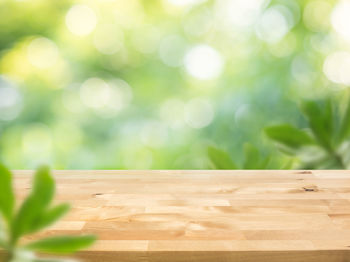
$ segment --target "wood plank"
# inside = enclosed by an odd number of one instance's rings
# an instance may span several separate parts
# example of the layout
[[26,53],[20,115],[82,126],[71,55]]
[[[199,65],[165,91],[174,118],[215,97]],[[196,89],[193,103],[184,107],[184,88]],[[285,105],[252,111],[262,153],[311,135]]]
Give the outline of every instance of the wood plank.
[[[87,262],[137,261],[158,262],[188,262],[192,261],[211,262],[241,262],[285,261],[290,262],[350,262],[350,172],[329,170],[311,171],[285,171],[273,170],[253,171],[203,170],[183,171],[175,170],[141,171],[80,170],[80,171],[54,171],[57,184],[57,202],[69,201],[73,206],[72,210],[63,220],[44,231],[27,237],[26,241],[37,239],[46,236],[65,234],[79,235],[85,233],[92,233],[98,236],[99,240],[93,247],[76,255]],[[22,199],[29,193],[33,171],[16,171],[15,183],[17,196]]]

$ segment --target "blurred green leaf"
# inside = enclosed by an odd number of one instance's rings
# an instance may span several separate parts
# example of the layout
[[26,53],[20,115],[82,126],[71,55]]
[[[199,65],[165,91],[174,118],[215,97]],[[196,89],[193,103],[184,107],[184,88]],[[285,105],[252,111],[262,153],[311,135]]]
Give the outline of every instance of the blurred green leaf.
[[341,165],[339,165],[339,162],[334,157],[327,155],[324,156],[313,159],[312,159],[308,161],[304,161],[300,168],[303,169],[343,169]]
[[261,161],[260,154],[259,150],[250,144],[246,144],[244,145],[245,161],[243,167],[245,169],[259,169],[260,167]]
[[237,169],[237,167],[235,163],[232,160],[229,154],[226,152],[222,150],[212,146],[209,146],[208,149],[208,155],[212,163],[216,169]]
[[34,183],[33,188],[31,193],[28,197],[23,203],[18,212],[15,218],[12,229],[12,240],[16,241],[21,235],[34,232],[37,227],[37,222],[42,216],[44,212],[52,200],[54,194],[55,188],[54,180],[51,176],[47,167],[40,167],[37,171],[34,177]]
[[264,159],[263,160],[261,163],[259,168],[257,169],[269,169],[269,165],[271,160],[271,156],[269,156]]
[[309,126],[315,139],[311,138],[306,132],[297,129],[289,125],[275,126],[266,128],[266,134],[272,139],[283,145],[280,149],[284,153],[292,155],[301,159],[299,168],[306,169],[346,169],[347,167],[344,156],[343,149],[339,147],[343,139],[347,136],[350,131],[349,123],[350,115],[350,111],[349,104],[343,117],[341,115],[339,106],[334,108],[331,98],[318,101],[307,101],[302,103],[302,110],[308,121]]
[[341,121],[341,124],[337,141],[339,143],[343,142],[348,136],[349,138],[350,132],[350,100],[347,105],[347,107],[343,117]]
[[314,142],[313,140],[306,132],[296,128],[291,125],[287,124],[283,124],[281,125],[271,126],[266,128],[265,131],[268,137],[290,148],[294,149],[298,149],[303,146],[313,144]]
[[283,165],[281,169],[284,170],[292,169],[295,162],[295,159],[291,159],[289,160]]
[[4,167],[0,165],[0,170],[2,175],[0,179],[2,191],[11,193],[10,204],[12,200],[12,206],[5,205],[1,207],[1,213],[6,214],[6,218],[11,218],[10,222],[5,225],[5,219],[0,216],[0,248],[5,249],[6,261],[13,262],[72,262],[73,260],[50,258],[40,258],[35,255],[34,251],[38,251],[52,253],[72,253],[88,246],[92,244],[95,240],[95,236],[63,236],[47,238],[30,243],[25,246],[21,246],[20,238],[25,234],[37,232],[53,223],[65,214],[69,210],[70,206],[65,203],[50,207],[50,204],[53,198],[55,190],[55,185],[54,180],[47,167],[42,167],[38,169],[34,176],[33,183],[33,187],[29,195],[24,201],[15,215],[12,215],[14,202],[14,197],[11,186],[12,180],[12,174]]
[[96,238],[90,235],[88,236],[65,236],[53,237],[44,239],[28,244],[26,248],[36,251],[40,252],[53,253],[73,253],[81,249],[88,247],[95,242]]
[[8,223],[10,223],[12,218],[14,206],[15,201],[14,194],[12,187],[12,175],[10,171],[4,166],[0,163],[0,212]]
[[35,222],[32,227],[31,233],[36,232],[52,224],[59,219],[70,210],[70,205],[65,203],[62,204],[58,205],[44,212]]
[[302,109],[309,122],[310,127],[312,130],[316,138],[322,147],[323,146],[326,150],[332,150],[332,142],[331,140],[333,132],[333,113],[332,104],[329,98],[325,101],[318,103],[314,101],[307,101],[302,104]]
[[270,157],[262,157],[262,156],[259,150],[254,146],[248,143],[244,145],[245,160],[244,162],[243,169],[266,169],[270,161]]

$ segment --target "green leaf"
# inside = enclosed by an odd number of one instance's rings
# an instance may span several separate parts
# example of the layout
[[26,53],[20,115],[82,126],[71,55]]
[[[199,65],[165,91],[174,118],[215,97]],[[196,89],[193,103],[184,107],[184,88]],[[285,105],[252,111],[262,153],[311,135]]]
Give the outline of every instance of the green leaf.
[[69,211],[70,207],[70,205],[65,203],[58,205],[46,211],[35,221],[34,221],[31,232],[32,233],[36,232],[52,224],[60,218]]
[[323,147],[330,152],[332,149],[332,143],[331,139],[333,134],[333,114],[332,103],[328,98],[328,100],[318,103],[314,101],[307,101],[302,104],[302,109],[309,122],[310,127],[319,143]]
[[9,224],[11,220],[13,215],[13,212],[15,201],[14,195],[12,187],[12,175],[10,171],[4,166],[0,163],[0,212]]
[[314,142],[313,140],[306,132],[296,128],[291,125],[287,124],[283,124],[281,125],[272,126],[265,128],[265,132],[269,138],[292,149],[298,149],[303,146],[313,144]]
[[33,188],[31,193],[23,203],[20,208],[15,218],[12,229],[12,241],[16,242],[21,235],[30,233],[35,231],[37,226],[36,222],[40,219],[52,200],[54,195],[55,187],[54,181],[49,172],[49,169],[46,167],[40,167],[37,171],[34,177],[34,182]]
[[53,253],[62,253],[66,254],[69,253],[73,253],[80,250],[88,247],[95,242],[96,239],[95,236],[87,235],[89,236],[66,236],[52,237],[44,239],[28,244],[26,248],[36,251],[40,252]]
[[286,170],[292,169],[296,160],[294,159],[289,159],[289,160],[285,162],[281,169]]
[[255,169],[269,169],[268,167],[271,161],[271,157],[270,156],[266,156],[268,157],[263,158],[260,163],[260,165]]
[[237,167],[233,161],[228,153],[222,150],[212,146],[209,146],[207,150],[208,150],[208,155],[212,163],[216,169],[237,169]]
[[349,137],[350,133],[350,101],[349,101],[345,112],[343,117],[341,121],[341,124],[338,136],[338,142],[340,143],[348,137]]
[[256,147],[248,143],[244,145],[244,147],[245,159],[243,167],[245,169],[266,169],[270,162],[270,157],[266,157],[264,158]]
[[261,160],[260,153],[257,148],[253,146],[250,144],[245,144],[244,146],[245,160],[243,168],[246,169],[260,169]]

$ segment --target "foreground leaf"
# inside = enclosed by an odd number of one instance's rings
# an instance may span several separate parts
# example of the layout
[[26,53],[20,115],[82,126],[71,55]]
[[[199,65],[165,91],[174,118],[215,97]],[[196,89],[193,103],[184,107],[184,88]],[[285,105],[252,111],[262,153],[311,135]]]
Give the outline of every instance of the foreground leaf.
[[54,180],[51,176],[47,167],[42,167],[37,170],[34,179],[34,185],[31,193],[28,197],[23,203],[17,215],[13,224],[12,231],[12,241],[16,242],[21,235],[30,233],[34,232],[37,228],[37,222],[43,214],[52,200],[54,194],[55,188]]
[[12,175],[10,171],[4,166],[0,163],[0,212],[8,223],[11,221],[14,207],[15,200],[13,191],[12,186]]
[[296,160],[295,159],[291,159],[287,161],[286,162],[282,167],[282,168],[280,169],[285,170],[293,169],[294,164]]
[[237,169],[237,167],[233,161],[228,153],[222,150],[212,146],[209,146],[208,149],[208,155],[212,163],[216,169]]
[[49,226],[55,222],[68,212],[70,208],[69,204],[64,203],[56,206],[44,212],[37,220],[33,222],[31,233],[36,232],[48,226]]
[[28,244],[26,248],[36,251],[40,252],[53,253],[63,253],[61,254],[73,253],[80,250],[88,247],[95,242],[96,238],[90,235],[88,236],[65,236],[53,237],[44,239]]
[[313,139],[309,136],[306,132],[296,128],[291,125],[287,124],[283,124],[281,125],[271,126],[266,128],[265,131],[269,138],[270,138],[283,145],[293,149],[298,149],[302,147],[302,146],[309,145],[314,143]]
[[345,112],[341,122],[341,124],[338,137],[338,143],[340,143],[344,141],[348,136],[349,138],[350,132],[350,101],[349,101]]
[[261,160],[260,153],[257,148],[256,148],[250,144],[245,144],[244,147],[245,156],[245,160],[243,168],[246,169],[260,169]]
[[312,130],[320,145],[324,147],[326,150],[331,151],[332,149],[332,143],[331,139],[333,134],[333,111],[331,101],[327,100],[321,105],[314,101],[303,102],[302,109],[307,118],[309,122],[310,127]]
[[21,249],[17,249],[15,252],[14,256],[11,260],[11,262],[77,262],[77,260],[75,260],[63,258],[48,257],[48,258],[37,257],[32,251]]

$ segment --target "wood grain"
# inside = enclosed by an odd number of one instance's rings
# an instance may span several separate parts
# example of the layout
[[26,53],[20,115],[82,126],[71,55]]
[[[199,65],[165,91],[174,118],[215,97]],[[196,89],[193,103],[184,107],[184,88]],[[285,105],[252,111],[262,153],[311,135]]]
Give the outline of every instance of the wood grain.
[[[194,171],[54,171],[57,184],[57,202],[70,201],[73,207],[71,212],[60,222],[40,234],[28,236],[26,240],[31,240],[51,235],[92,233],[98,235],[99,240],[92,248],[77,255],[87,262],[143,261],[148,262],[183,262],[187,261],[216,262],[285,261],[350,262],[350,171],[215,171],[198,170]],[[31,171],[16,171],[16,193],[22,199],[30,191]]]

